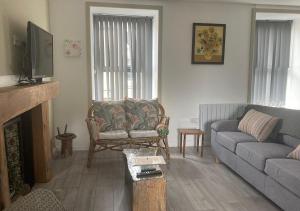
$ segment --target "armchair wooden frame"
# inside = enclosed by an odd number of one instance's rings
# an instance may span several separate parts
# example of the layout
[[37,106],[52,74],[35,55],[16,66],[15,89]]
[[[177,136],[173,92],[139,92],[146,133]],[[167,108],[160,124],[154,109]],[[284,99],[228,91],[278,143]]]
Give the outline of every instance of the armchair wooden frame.
[[[170,155],[167,136],[163,137],[158,136],[158,137],[133,138],[130,137],[126,138],[114,139],[102,139],[94,140],[93,135],[93,128],[89,120],[94,118],[94,104],[89,109],[88,113],[88,117],[86,121],[88,129],[90,136],[90,144],[89,148],[88,157],[87,167],[90,168],[91,164],[94,153],[106,150],[122,151],[124,147],[157,147],[159,150],[164,152],[168,161],[170,159]],[[163,125],[167,129],[169,125],[169,117],[165,117],[165,111],[162,105],[159,103],[159,125]]]

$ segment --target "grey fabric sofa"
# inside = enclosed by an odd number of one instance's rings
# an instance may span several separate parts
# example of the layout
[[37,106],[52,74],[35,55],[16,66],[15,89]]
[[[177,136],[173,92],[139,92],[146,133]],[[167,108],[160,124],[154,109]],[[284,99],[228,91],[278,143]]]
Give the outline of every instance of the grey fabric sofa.
[[238,120],[223,120],[215,122],[211,125],[211,144],[215,155],[220,161],[228,166],[275,203],[284,210],[289,211],[300,211],[300,161],[286,158],[289,153],[300,143],[300,111],[262,106],[254,105],[247,105],[245,112],[253,108],[254,109],[280,118],[280,122],[267,141],[262,143],[256,141],[255,138],[238,130]]

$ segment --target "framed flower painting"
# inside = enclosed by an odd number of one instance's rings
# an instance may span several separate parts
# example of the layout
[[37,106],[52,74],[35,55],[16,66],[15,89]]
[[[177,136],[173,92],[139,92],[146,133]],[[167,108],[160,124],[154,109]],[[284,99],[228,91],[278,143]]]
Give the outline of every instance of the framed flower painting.
[[226,24],[219,24],[197,23],[193,23],[193,29],[192,52],[192,64],[224,64],[225,46],[225,42]]

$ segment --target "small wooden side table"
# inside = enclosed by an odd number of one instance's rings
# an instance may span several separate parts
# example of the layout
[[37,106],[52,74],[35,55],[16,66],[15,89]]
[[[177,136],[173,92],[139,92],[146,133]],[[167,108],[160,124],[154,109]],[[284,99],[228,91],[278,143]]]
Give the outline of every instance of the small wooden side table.
[[[196,136],[197,142],[197,152],[199,152],[199,145],[200,135],[201,137],[201,157],[203,157],[203,146],[204,132],[200,129],[193,129],[185,128],[181,128],[177,130],[180,136],[180,144],[179,149],[180,147],[180,153],[183,153],[183,157],[185,157],[185,153],[186,139],[186,135],[194,135],[195,138]],[[182,138],[183,136],[183,140],[182,142]]]
[[62,157],[67,157],[68,155],[72,155],[72,143],[74,138],[76,138],[76,135],[72,133],[65,133],[63,134],[58,135],[57,134],[56,139],[61,140],[61,153]]

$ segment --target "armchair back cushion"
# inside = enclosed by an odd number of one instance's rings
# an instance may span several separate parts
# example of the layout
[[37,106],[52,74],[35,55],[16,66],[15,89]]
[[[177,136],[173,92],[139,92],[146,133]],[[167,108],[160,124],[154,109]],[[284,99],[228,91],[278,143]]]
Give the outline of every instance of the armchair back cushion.
[[126,130],[127,126],[126,117],[123,101],[105,101],[103,102],[95,102],[93,106],[94,114],[94,118],[97,123],[97,127],[99,128],[100,132],[102,132],[114,130]]
[[159,104],[157,100],[140,100],[127,99],[124,103],[128,125],[128,129],[131,130],[154,130],[158,124],[159,122]]

